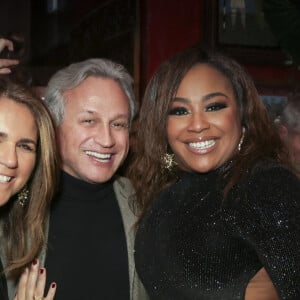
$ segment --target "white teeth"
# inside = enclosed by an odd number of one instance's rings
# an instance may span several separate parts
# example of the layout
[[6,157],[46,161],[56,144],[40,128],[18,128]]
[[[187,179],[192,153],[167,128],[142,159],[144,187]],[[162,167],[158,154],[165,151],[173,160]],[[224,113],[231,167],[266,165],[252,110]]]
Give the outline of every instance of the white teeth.
[[105,160],[107,160],[111,158],[111,154],[102,154],[97,152],[91,151],[85,151],[86,154],[90,156],[92,156],[98,159]]
[[9,182],[10,181],[12,177],[7,176],[3,175],[0,175],[0,182]]
[[189,143],[189,146],[192,148],[198,149],[202,150],[208,148],[212,146],[216,143],[215,140],[207,140],[209,141],[197,142],[193,143]]

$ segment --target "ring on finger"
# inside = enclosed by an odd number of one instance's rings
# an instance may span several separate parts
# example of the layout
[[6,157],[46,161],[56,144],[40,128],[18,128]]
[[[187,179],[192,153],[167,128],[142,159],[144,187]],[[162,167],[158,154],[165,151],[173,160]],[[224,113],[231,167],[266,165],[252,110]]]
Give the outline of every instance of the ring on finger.
[[33,296],[33,300],[43,300],[45,298],[41,297]]

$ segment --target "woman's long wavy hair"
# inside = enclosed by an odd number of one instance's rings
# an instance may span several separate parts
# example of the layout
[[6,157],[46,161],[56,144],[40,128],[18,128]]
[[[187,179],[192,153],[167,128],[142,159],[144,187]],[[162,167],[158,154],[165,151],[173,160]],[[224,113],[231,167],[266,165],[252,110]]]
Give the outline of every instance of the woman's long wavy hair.
[[158,192],[176,179],[176,171],[167,173],[163,166],[162,158],[169,148],[166,133],[166,124],[170,100],[174,98],[184,76],[194,66],[198,64],[207,64],[220,72],[231,82],[240,113],[241,126],[245,127],[245,136],[241,151],[237,153],[233,161],[233,168],[229,179],[224,191],[225,196],[241,177],[247,175],[246,170],[251,170],[258,161],[264,158],[274,159],[285,164],[288,160],[287,153],[279,137],[275,127],[259,96],[252,79],[238,63],[230,58],[216,53],[208,53],[198,47],[192,47],[172,57],[161,65],[153,76],[146,88],[138,119],[136,139],[133,143],[133,158],[129,166],[127,175],[131,179],[136,191],[136,210],[140,211],[139,217],[143,216]]
[[27,185],[29,192],[28,202],[23,206],[21,206],[15,194],[4,206],[0,208],[0,217],[3,233],[2,242],[6,264],[5,272],[13,278],[17,278],[26,266],[34,260],[41,250],[45,242],[45,224],[50,203],[56,190],[59,173],[59,162],[56,144],[55,129],[51,116],[42,100],[38,99],[29,89],[29,88],[5,78],[0,78],[0,98],[5,97],[27,107],[35,120],[38,133],[38,141],[36,161],[35,166]]

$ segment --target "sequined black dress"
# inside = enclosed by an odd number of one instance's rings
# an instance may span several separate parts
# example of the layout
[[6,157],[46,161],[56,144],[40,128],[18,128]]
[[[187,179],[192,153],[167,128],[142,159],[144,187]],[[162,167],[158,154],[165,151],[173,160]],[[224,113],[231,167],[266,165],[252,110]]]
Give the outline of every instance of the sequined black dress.
[[219,170],[207,174],[183,173],[175,184],[162,192],[138,229],[135,246],[135,257],[137,271],[149,294],[152,299],[180,299],[223,300],[244,299],[245,291],[250,279],[263,267],[268,271],[281,299],[300,300],[300,184],[295,176],[280,166],[273,165],[256,170],[249,179],[235,187],[224,202],[220,189]]

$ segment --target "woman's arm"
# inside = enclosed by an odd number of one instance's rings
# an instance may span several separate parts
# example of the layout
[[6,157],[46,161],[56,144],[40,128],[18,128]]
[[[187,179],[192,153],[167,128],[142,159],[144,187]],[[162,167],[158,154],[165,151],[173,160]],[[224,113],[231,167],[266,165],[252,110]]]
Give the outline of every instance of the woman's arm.
[[[289,300],[300,299],[300,194],[300,183],[296,176],[287,170],[278,166],[258,171],[253,174],[248,182],[238,191],[239,195],[243,194],[241,202],[236,206],[236,220],[241,220],[232,229],[250,244],[256,253],[267,275],[276,289],[280,298]],[[268,278],[264,275],[264,282],[268,285]],[[254,275],[252,285],[256,281],[256,287],[258,282]]]
[[44,298],[46,279],[46,268],[39,268],[39,261],[35,260],[30,267],[25,269],[25,270],[21,276],[19,282],[18,290],[14,300],[53,300],[55,295],[56,289],[56,284],[52,283],[49,288],[47,295]]

